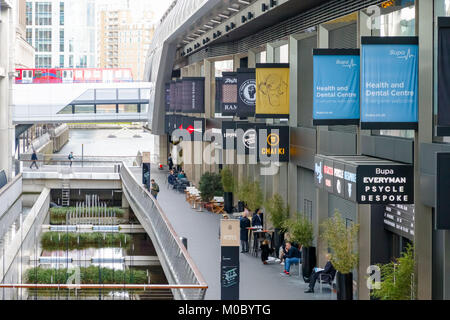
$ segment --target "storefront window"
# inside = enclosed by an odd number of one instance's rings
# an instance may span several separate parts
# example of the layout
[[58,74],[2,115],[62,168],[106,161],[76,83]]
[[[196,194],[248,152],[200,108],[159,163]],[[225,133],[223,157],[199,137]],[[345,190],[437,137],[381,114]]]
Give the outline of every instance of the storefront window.
[[110,104],[112,105],[97,105],[96,108],[96,113],[116,113],[116,105],[114,104]]
[[279,63],[289,63],[289,46],[287,43],[286,45],[280,46],[279,50],[280,54],[279,55],[280,59]]
[[221,77],[223,72],[232,72],[233,70],[233,60],[224,60],[220,61],[216,61],[214,64],[215,68],[215,77]]
[[[416,36],[415,23],[415,0],[409,1],[392,1],[387,4],[383,4],[379,6],[380,19],[372,25],[372,36]],[[391,136],[414,139],[414,130],[380,130],[378,131],[373,131],[373,134],[377,134]]]

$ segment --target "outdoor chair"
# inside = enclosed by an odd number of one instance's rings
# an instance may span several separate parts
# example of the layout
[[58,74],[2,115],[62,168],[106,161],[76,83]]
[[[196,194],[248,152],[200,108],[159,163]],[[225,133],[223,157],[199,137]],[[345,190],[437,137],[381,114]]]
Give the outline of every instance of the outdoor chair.
[[331,289],[331,291],[334,287],[335,283],[335,276],[333,276],[329,274],[324,273],[320,273],[317,281],[319,282],[320,287],[320,291],[322,294],[323,285],[329,285]]

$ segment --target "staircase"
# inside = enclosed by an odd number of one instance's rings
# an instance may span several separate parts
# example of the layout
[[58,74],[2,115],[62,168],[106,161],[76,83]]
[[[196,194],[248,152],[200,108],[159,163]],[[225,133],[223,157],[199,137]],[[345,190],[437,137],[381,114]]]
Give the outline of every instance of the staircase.
[[70,185],[68,180],[64,179],[62,183],[62,205],[63,207],[67,207],[70,206]]

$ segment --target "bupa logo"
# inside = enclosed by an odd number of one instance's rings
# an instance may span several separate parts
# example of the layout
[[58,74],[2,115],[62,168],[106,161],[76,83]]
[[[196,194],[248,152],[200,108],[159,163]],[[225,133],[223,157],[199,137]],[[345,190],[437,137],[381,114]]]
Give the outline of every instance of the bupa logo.
[[411,49],[405,50],[399,50],[391,49],[389,53],[390,56],[394,56],[400,59],[407,61],[415,57],[416,56],[411,53]]
[[352,69],[357,66],[354,61],[354,59],[347,60],[343,60],[340,59],[336,60],[336,62],[337,65],[341,65],[342,67]]

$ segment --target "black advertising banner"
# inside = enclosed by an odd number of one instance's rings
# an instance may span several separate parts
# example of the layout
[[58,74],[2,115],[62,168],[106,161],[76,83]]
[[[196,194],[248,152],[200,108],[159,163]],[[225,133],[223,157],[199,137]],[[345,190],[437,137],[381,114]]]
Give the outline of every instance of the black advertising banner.
[[175,98],[175,111],[178,112],[182,112],[182,80],[177,80],[175,86],[176,93]]
[[222,72],[223,79],[222,83],[221,106],[221,111],[222,115],[227,116],[235,116],[238,106],[238,98],[237,73],[233,72]]
[[344,193],[344,198],[351,201],[356,202],[356,179],[357,167],[352,165],[345,164],[344,177],[344,181],[345,185],[344,189],[345,195]]
[[450,196],[449,198],[450,190],[450,153],[439,152],[437,153],[436,174],[436,201],[435,205],[436,209],[435,225],[435,229],[440,230],[450,230]]
[[233,246],[221,246],[221,300],[239,300],[239,281],[240,283],[239,274],[240,273],[239,266],[239,247]]
[[188,77],[183,79],[182,89],[183,99],[183,106],[182,111],[186,113],[204,113],[205,109],[204,97],[205,81],[203,77]]
[[170,82],[165,84],[165,109],[166,111],[170,111]]
[[437,136],[450,136],[450,53],[450,17],[438,17],[438,66],[437,70],[438,74],[438,105],[437,128]]
[[333,182],[334,193],[343,198],[345,198],[345,185],[344,178],[345,166],[343,163],[335,162],[334,165],[334,184]]
[[258,129],[259,125],[255,123],[241,122],[236,123],[236,129],[240,131],[238,131],[236,137],[236,145],[240,144],[244,149],[245,153],[242,153],[242,148],[236,147],[239,155],[243,155],[256,154]]
[[255,115],[256,97],[256,78],[255,69],[243,68],[237,69],[237,77],[238,99],[238,107],[236,111],[236,116],[243,117],[252,117]]
[[170,99],[170,104],[169,111],[174,112],[175,110],[176,91],[176,83],[175,81],[171,81],[170,84],[170,95],[169,93]]
[[[257,128],[258,134],[258,160],[264,162],[264,161],[279,162],[289,162],[290,131],[288,126],[260,126]],[[262,130],[266,130],[267,138],[264,140],[261,139]]]
[[324,159],[323,164],[324,183],[323,185],[325,190],[329,192],[329,193],[333,193],[334,191],[334,163],[333,161],[328,159]]
[[415,209],[414,205],[386,205],[384,213],[384,229],[414,241],[415,217]]
[[409,165],[362,165],[357,167],[357,202],[360,204],[414,204],[414,175],[413,166]]
[[191,135],[191,141],[203,141],[203,134],[205,131],[205,119],[203,118],[198,118],[194,117],[184,116],[183,119],[183,124],[182,122],[183,129],[187,130]]
[[[232,121],[223,121],[222,124],[223,147],[223,149],[232,149],[236,150],[236,145],[237,141],[236,134],[236,122]],[[230,145],[230,143],[227,143],[227,139],[234,141],[233,146]]]
[[221,113],[221,109],[222,93],[222,88],[223,78],[221,77],[216,77],[215,80],[215,113]]

